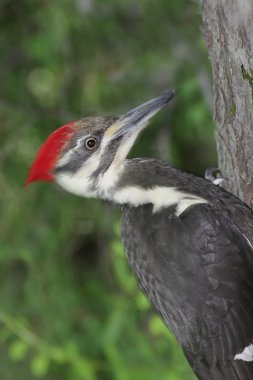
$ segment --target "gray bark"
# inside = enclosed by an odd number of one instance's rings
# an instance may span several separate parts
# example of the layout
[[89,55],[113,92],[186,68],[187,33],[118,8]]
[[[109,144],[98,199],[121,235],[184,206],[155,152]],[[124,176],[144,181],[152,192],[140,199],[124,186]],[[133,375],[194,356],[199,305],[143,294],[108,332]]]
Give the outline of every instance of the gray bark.
[[253,0],[203,0],[203,31],[212,66],[214,89],[214,118],[217,124],[217,131],[216,138],[217,144],[218,164],[224,177],[228,179],[224,187],[245,201],[249,206],[253,208]]

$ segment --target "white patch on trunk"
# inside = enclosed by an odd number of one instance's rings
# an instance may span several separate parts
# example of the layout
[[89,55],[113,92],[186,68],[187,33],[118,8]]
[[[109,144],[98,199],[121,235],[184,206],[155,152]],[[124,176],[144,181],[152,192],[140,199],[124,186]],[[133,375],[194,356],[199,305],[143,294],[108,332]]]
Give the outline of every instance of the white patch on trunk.
[[[119,204],[129,204],[136,207],[141,205],[150,203],[153,204],[153,214],[159,211],[163,208],[168,207],[173,205],[177,205],[176,215],[179,216],[187,209],[191,206],[196,204],[200,204],[207,203],[205,199],[198,197],[194,197],[190,194],[185,193],[180,191],[173,187],[157,186],[149,189],[145,189],[140,187],[128,186],[113,193],[111,200]],[[191,199],[188,199],[190,195]]]
[[253,344],[251,343],[250,345],[245,348],[244,349],[241,353],[235,355],[234,360],[242,360],[248,362],[249,362],[253,361]]

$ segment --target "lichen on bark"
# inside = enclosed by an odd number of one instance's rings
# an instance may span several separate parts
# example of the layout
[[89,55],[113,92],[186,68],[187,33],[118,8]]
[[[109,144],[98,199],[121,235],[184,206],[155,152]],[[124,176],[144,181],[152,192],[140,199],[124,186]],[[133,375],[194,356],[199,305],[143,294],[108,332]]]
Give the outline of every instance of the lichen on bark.
[[224,177],[228,178],[224,187],[239,197],[252,207],[253,203],[253,114],[252,110],[253,92],[253,51],[253,0],[203,0],[203,32],[212,66],[214,98],[214,116],[217,126],[216,136],[218,163]]
[[244,67],[244,65],[241,65],[241,68],[243,79],[248,81],[249,84],[251,88],[251,92],[252,108],[252,112],[253,110],[253,76],[249,74],[249,73]]

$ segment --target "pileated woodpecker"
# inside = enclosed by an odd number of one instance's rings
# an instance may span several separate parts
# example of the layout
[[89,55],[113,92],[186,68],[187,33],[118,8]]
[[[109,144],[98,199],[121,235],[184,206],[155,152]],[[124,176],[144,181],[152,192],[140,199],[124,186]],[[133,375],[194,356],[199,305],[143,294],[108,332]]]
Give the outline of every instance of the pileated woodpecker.
[[147,124],[148,120],[173,98],[175,91],[169,91],[119,116],[89,117],[64,125],[51,134],[42,146],[30,170],[26,184],[36,180],[54,181],[66,190],[80,196],[101,198],[112,202],[120,207],[122,214],[122,236],[125,249],[130,265],[138,280],[139,284],[165,323],[176,337],[198,378],[204,380],[253,380],[253,214],[250,208],[235,196],[206,180],[183,172],[160,160],[147,158],[126,159],[127,155],[140,132]]

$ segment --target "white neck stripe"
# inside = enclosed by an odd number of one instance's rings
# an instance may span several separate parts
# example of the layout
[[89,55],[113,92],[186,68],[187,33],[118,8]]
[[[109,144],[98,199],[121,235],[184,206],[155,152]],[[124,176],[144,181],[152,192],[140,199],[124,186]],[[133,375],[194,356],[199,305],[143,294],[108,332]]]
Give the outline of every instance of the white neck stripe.
[[131,205],[135,207],[149,203],[153,204],[153,213],[159,211],[163,208],[171,206],[176,204],[177,208],[176,215],[179,216],[187,209],[191,206],[196,204],[207,203],[205,199],[182,192],[173,187],[157,186],[147,189],[139,187],[131,186],[130,186],[114,191],[110,194],[109,198],[116,203],[121,204],[127,204]]

